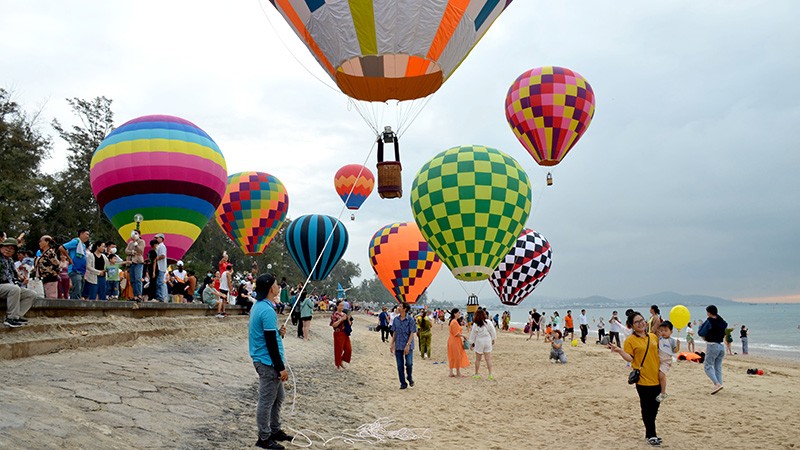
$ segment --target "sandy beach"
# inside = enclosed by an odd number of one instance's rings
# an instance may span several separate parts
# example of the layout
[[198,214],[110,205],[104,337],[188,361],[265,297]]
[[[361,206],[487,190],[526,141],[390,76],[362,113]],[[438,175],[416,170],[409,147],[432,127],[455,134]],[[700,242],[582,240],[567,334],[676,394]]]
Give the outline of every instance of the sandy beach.
[[[332,335],[326,316],[318,315],[312,323],[312,339],[307,342],[297,339],[291,327],[284,342],[292,374],[283,415],[284,429],[311,430],[328,439],[386,417],[393,421],[386,429],[411,428],[421,440],[349,443],[339,439],[328,442],[328,448],[465,448],[488,449],[539,448],[553,445],[564,448],[646,448],[635,388],[626,384],[628,369],[623,360],[595,343],[566,348],[568,365],[553,365],[547,361],[548,345],[520,334],[500,333],[494,350],[495,381],[482,380],[449,378],[446,362],[446,328],[433,327],[433,360],[414,359],[415,387],[400,391],[393,357],[378,333],[367,331],[376,319],[357,315],[353,336],[353,362],[345,371],[335,371],[332,353]],[[127,345],[64,352],[0,362],[0,375],[5,381],[0,403],[0,448],[250,448],[255,441],[255,398],[258,380],[247,353],[245,317],[231,317],[224,319],[207,318],[207,325],[171,336],[145,338]],[[658,433],[664,440],[663,448],[796,448],[794,433],[800,423],[800,362],[738,355],[724,360],[725,389],[716,396],[709,395],[711,384],[698,363],[676,362],[669,374],[670,394],[658,413]],[[746,368],[763,368],[765,376],[747,376]],[[313,448],[322,448],[322,440],[306,431],[314,440]],[[297,437],[296,444],[308,447],[308,441]]]

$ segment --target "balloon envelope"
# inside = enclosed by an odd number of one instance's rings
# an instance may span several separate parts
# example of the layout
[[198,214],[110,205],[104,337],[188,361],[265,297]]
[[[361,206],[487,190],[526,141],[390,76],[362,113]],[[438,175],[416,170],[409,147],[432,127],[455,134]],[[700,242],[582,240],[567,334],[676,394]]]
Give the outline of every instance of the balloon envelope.
[[289,201],[287,192],[280,180],[269,174],[261,172],[241,172],[228,177],[228,186],[224,197],[216,212],[216,220],[225,233],[241,248],[246,255],[261,255],[278,232],[287,215]]
[[112,131],[101,143],[93,155],[90,167],[90,182],[99,206],[126,241],[135,227],[134,214],[140,214],[145,218],[140,226],[141,234],[147,243],[156,233],[164,233],[168,259],[181,259],[205,226],[224,196],[227,180],[227,170],[224,157],[215,142],[201,129],[187,120],[168,115],[150,115],[131,120]]
[[676,305],[671,309],[670,314],[670,321],[675,328],[681,329],[687,326],[691,318],[690,312],[686,306],[682,305]]
[[530,229],[524,229],[515,244],[494,271],[489,280],[492,287],[499,297],[502,303],[508,305],[517,305],[525,299],[549,273],[552,262],[552,252],[549,242],[539,233]]
[[339,169],[335,175],[334,180],[334,186],[338,194],[349,210],[358,210],[372,191],[374,186],[375,180],[374,176],[370,170],[364,166],[359,164],[350,164]]
[[595,108],[595,97],[591,86],[581,75],[566,68],[547,66],[529,70],[518,77],[508,90],[505,105],[507,121],[518,139],[539,165],[550,166],[558,164],[578,141],[591,123]]
[[383,284],[399,303],[405,302],[414,303],[425,291],[437,275],[442,265],[441,261],[425,240],[415,222],[405,222],[386,225],[377,231],[373,236],[370,242],[369,249],[370,262],[374,271]]
[[[324,215],[304,215],[293,221],[288,225],[286,233],[286,245],[291,257],[306,276],[311,275],[311,280],[324,280],[339,261],[346,250],[348,243],[348,234],[344,225],[338,219]],[[314,267],[318,258],[320,259],[319,263]],[[330,240],[327,239],[332,234]]]
[[390,99],[407,100],[424,97],[436,91],[466,57],[494,21],[512,0],[462,0],[456,1],[406,0],[402,1],[368,0],[359,1],[345,0],[309,1],[279,0],[271,2],[305,44],[320,64],[345,94],[359,100],[384,102]]
[[457,278],[466,281],[476,281],[488,278],[516,241],[529,216],[531,205],[531,189],[528,177],[517,161],[501,151],[487,147],[474,145],[451,148],[437,155],[421,168],[412,185],[411,204],[414,217],[425,239]]

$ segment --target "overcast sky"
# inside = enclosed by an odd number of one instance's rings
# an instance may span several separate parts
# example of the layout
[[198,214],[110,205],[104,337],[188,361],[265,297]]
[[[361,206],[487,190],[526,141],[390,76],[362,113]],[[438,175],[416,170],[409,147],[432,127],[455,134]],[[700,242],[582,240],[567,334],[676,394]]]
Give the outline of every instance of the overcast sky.
[[[800,1],[593,1],[554,2],[515,0],[499,18],[461,66],[431,99],[401,140],[404,184],[403,199],[381,200],[375,191],[362,207],[355,222],[343,215],[351,240],[345,258],[360,264],[364,276],[371,276],[367,240],[386,223],[413,220],[409,203],[411,183],[420,166],[441,151],[457,145],[480,144],[501,149],[519,161],[532,178],[534,206],[527,225],[543,234],[553,246],[552,272],[533,294],[551,297],[605,296],[623,299],[667,290],[737,299],[792,296],[800,300],[800,87]],[[288,189],[291,217],[314,213],[338,216],[342,205],[333,187],[333,174],[344,164],[365,162],[375,137],[297,38],[267,1],[72,1],[1,1],[0,9],[0,84],[31,112],[42,107],[44,118],[75,123],[64,98],[111,97],[117,124],[146,114],[170,114],[186,118],[204,129],[224,151],[229,173],[258,169],[279,177]],[[545,170],[536,165],[508,128],[503,111],[505,92],[520,72],[543,65],[560,65],[579,72],[592,84],[597,100],[594,121],[580,142],[554,171],[555,185],[545,189]],[[469,292],[491,293],[487,282],[458,283],[444,266],[428,292],[434,299],[463,300]],[[65,164],[64,143],[56,139],[56,153],[46,168],[52,172]],[[395,107],[386,107],[386,125],[394,121]],[[374,153],[367,166],[374,170]],[[42,129],[55,134],[46,122]]]

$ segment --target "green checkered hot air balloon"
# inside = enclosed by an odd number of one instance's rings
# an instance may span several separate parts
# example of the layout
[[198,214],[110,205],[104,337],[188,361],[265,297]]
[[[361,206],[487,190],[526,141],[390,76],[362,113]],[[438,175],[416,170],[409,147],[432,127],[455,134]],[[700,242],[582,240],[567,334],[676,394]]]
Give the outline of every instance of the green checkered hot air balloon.
[[515,243],[529,216],[531,207],[531,186],[527,175],[517,161],[501,151],[483,146],[474,145],[451,148],[437,155],[421,168],[413,183],[411,197],[411,206],[414,217],[425,239],[451,271],[456,278],[465,281],[477,281],[487,279]]

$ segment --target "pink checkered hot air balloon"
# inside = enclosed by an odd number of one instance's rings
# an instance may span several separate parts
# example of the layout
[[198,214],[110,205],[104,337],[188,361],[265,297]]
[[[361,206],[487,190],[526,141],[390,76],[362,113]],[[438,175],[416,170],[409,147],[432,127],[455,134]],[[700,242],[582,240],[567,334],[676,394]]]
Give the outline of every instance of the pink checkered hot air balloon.
[[595,95],[588,81],[579,74],[569,69],[551,66],[546,66],[529,70],[519,76],[509,88],[505,102],[506,117],[516,137],[540,166],[553,166],[559,164],[585,132],[592,120],[595,108]]

